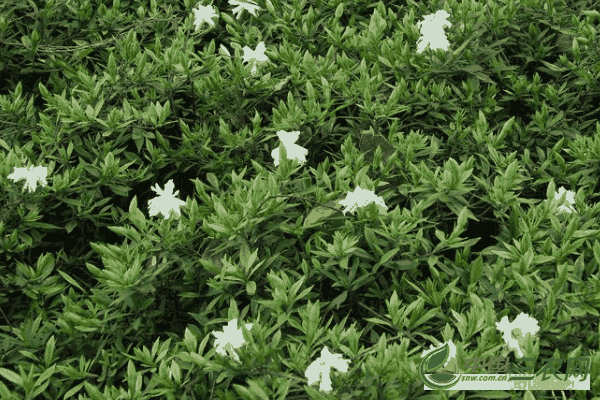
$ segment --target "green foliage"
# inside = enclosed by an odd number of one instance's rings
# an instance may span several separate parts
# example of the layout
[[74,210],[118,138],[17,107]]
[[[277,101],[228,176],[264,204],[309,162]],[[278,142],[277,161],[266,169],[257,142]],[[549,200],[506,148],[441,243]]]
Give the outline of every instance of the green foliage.
[[[597,188],[600,153],[598,109],[600,58],[597,35],[600,13],[583,2],[575,14],[569,1],[523,0],[516,2],[290,2],[258,0],[258,17],[220,0],[213,3],[221,15],[214,27],[194,27],[193,1],[57,1],[1,2],[0,11],[0,184],[0,398],[125,398],[211,399],[222,398],[359,399],[414,398],[426,395],[416,372],[421,352],[435,342],[453,339],[468,357],[491,354],[503,345],[494,328],[500,317],[527,312],[541,324],[539,356],[592,356],[592,392],[600,390],[598,375],[599,264]],[[416,52],[418,19],[445,6],[452,19],[449,51]],[[333,373],[331,394],[307,385],[305,370],[325,345],[351,360],[348,373]],[[233,318],[254,323],[238,362],[215,352],[212,334]],[[163,188],[170,178],[184,203],[179,219],[148,215],[155,185]],[[270,152],[279,145],[277,131],[299,131],[298,145],[309,150],[304,166],[283,158],[276,168]],[[47,183],[30,193],[9,176],[18,168],[34,165],[48,167]],[[388,209],[373,204],[345,214],[341,201],[358,186],[376,192]],[[264,41],[269,59],[254,76],[241,55]],[[553,195],[561,186],[575,193],[576,214],[561,214]],[[528,395],[504,392],[494,396],[520,398]]]

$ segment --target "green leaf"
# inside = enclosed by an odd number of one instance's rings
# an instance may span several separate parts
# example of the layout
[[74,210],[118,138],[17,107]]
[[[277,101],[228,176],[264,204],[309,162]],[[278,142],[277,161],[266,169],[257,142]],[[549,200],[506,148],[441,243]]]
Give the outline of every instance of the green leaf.
[[[287,90],[287,89],[289,85],[287,85],[291,78],[289,75],[288,77],[281,81],[277,83],[273,86],[273,91],[275,92],[283,90]],[[285,84],[285,88],[284,86]]]
[[65,395],[63,399],[65,400],[71,397],[81,390],[80,389],[84,386],[84,383],[81,383],[68,391]]
[[334,16],[335,14],[335,18],[338,19],[343,15],[344,9],[344,3],[342,2],[337,6]]
[[377,264],[377,266],[383,265],[383,264],[387,263],[390,259],[394,257],[394,256],[399,250],[400,249],[396,248],[389,251],[382,256],[380,260]]
[[318,222],[328,217],[334,213],[341,208],[339,203],[340,199],[336,200],[332,200],[324,205],[317,205],[307,216],[303,224],[304,228],[316,226]]
[[256,283],[253,281],[248,281],[246,285],[246,290],[249,295],[254,295],[256,292]]
[[209,173],[206,174],[207,179],[212,186],[218,191],[219,189],[219,185],[218,180],[215,175],[215,174],[209,172]]
[[68,282],[79,289],[84,293],[85,293],[85,290],[72,278],[64,272],[59,270],[56,271]]
[[65,231],[66,229],[67,233],[71,233],[76,226],[77,226],[77,222],[73,220],[73,221],[68,222],[65,226]]
[[55,340],[55,336],[51,336],[51,337],[46,344],[46,346],[44,354],[44,361],[46,365],[50,365],[54,359]]
[[339,308],[345,301],[347,299],[348,291],[344,291],[344,292],[335,298],[331,303],[329,307],[332,309],[334,305],[336,308],[336,310],[339,310]]
[[250,381],[249,383],[249,387],[250,391],[254,396],[254,397],[258,396],[261,400],[269,400],[269,397],[263,389],[256,384],[256,382]]
[[32,222],[34,221],[30,222],[30,225],[34,227],[46,229],[60,230],[63,229],[59,227],[51,224],[39,222]]
[[17,374],[10,370],[4,368],[0,368],[0,375],[1,375],[6,379],[22,387],[23,387],[23,379]]
[[367,322],[371,322],[377,325],[393,326],[388,322],[378,318],[364,318]]
[[382,155],[382,161],[386,163],[395,150],[394,148],[385,137],[379,135],[375,135],[370,132],[363,132],[361,135],[359,145],[360,151],[364,154],[366,162],[372,163],[374,153],[377,147],[381,147]]
[[190,353],[195,352],[197,349],[197,339],[195,335],[187,328],[186,327],[184,334],[184,343],[187,349]]
[[47,380],[53,375],[56,368],[56,364],[54,364],[43,372],[36,381],[35,384],[36,387],[40,386],[41,384]]

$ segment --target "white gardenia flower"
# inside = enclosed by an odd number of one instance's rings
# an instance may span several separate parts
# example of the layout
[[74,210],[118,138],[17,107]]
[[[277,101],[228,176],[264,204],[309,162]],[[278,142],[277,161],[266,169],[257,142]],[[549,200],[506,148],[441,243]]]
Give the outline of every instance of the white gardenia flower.
[[43,167],[39,166],[35,167],[30,166],[21,168],[15,167],[13,173],[6,177],[16,182],[17,181],[22,179],[26,179],[26,182],[22,190],[23,191],[36,191],[38,181],[42,187],[47,185],[46,176],[47,178],[47,167]]
[[509,322],[508,317],[504,316],[500,322],[496,323],[497,329],[501,331],[503,339],[506,345],[509,349],[514,350],[519,358],[524,357],[524,350],[526,346],[527,340],[531,337],[536,335],[539,330],[539,326],[537,320],[524,313],[522,313],[517,316],[513,322]]
[[568,191],[563,187],[561,186],[554,196],[556,201],[559,202],[563,194],[565,194],[565,201],[560,205],[558,209],[559,213],[565,212],[569,213],[577,212],[574,207],[575,203],[575,198],[574,200],[575,193],[572,191]]
[[251,50],[248,46],[244,46],[243,51],[244,51],[243,58],[243,62],[251,64],[253,66],[251,72],[253,75],[257,73],[257,64],[259,64],[267,61],[268,57],[264,54],[266,49],[264,42],[259,42],[257,45],[255,50]]
[[285,146],[286,153],[288,159],[294,159],[300,163],[306,162],[307,149],[295,144],[299,137],[300,131],[289,132],[281,130],[276,133],[282,143],[270,153],[274,161],[274,165],[278,166],[280,162],[280,153],[279,151],[281,146]]
[[236,6],[232,11],[235,16],[236,14],[236,19],[240,16],[242,11],[245,10],[252,14],[252,15],[256,16],[256,12],[260,7],[255,3],[250,0],[239,1],[233,0],[229,0],[229,3],[234,6]]
[[[242,329],[237,329],[237,319],[233,319],[229,321],[228,325],[224,327],[222,332],[213,331],[212,334],[216,337],[215,344],[216,352],[224,356],[228,355],[239,362],[238,354],[233,351],[245,344]],[[249,323],[244,325],[248,331],[251,329],[253,324]]]
[[417,52],[421,53],[428,47],[432,50],[439,49],[448,50],[450,44],[449,43],[445,34],[444,28],[453,26],[447,19],[450,15],[444,10],[440,10],[433,14],[424,16],[424,21],[417,22],[417,26],[420,28],[421,36],[418,42]]
[[194,23],[196,31],[201,26],[203,22],[205,22],[212,26],[214,26],[213,18],[218,18],[214,8],[211,6],[203,6],[199,5],[193,10],[194,14]]
[[384,209],[387,210],[387,206],[385,205],[384,201],[380,196],[376,196],[373,191],[363,189],[358,185],[353,192],[348,192],[346,199],[339,201],[339,204],[345,206],[345,209],[343,210],[344,216],[348,212],[353,213],[357,208],[362,206],[366,206],[372,202],[375,202],[379,209],[381,214]]
[[153,189],[159,195],[153,199],[149,200],[149,212],[150,216],[155,216],[160,213],[166,218],[173,213],[178,219],[179,215],[179,208],[187,203],[175,197],[179,192],[178,190],[173,194],[174,186],[173,180],[169,180],[165,186],[165,190],[161,190],[157,183]]
[[311,363],[304,374],[308,380],[309,385],[320,382],[320,390],[327,391],[332,391],[330,373],[332,367],[342,372],[347,372],[348,368],[349,360],[343,360],[342,355],[330,353],[327,347],[324,347],[321,352],[321,356]]

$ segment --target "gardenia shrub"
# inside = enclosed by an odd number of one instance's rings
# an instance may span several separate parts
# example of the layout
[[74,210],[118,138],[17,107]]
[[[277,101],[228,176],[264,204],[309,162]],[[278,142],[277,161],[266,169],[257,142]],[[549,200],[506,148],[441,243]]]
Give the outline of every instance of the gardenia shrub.
[[[0,398],[6,399],[45,398],[289,399],[342,399],[417,398],[427,395],[419,375],[423,351],[452,342],[452,363],[458,370],[465,359],[485,355],[527,354],[538,371],[544,358],[590,357],[591,393],[598,392],[598,258],[596,192],[598,147],[598,11],[583,1],[577,10],[564,1],[406,3],[302,3],[273,1],[196,3],[192,1],[89,2],[3,3],[0,7],[1,98],[0,203],[0,336]],[[528,391],[489,391],[491,397],[531,398]],[[523,320],[531,329],[512,334]],[[586,398],[586,391],[576,391],[571,398]]]

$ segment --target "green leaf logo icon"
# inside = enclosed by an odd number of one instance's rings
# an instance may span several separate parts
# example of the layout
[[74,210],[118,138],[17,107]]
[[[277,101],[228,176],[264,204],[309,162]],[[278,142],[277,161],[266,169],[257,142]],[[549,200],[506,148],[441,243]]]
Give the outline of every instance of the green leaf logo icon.
[[[424,383],[431,388],[436,389],[445,389],[454,386],[460,378],[461,374],[458,375],[453,371],[442,369],[450,357],[450,347],[448,343],[426,355],[419,366],[419,373]],[[428,378],[424,374],[431,374]]]

